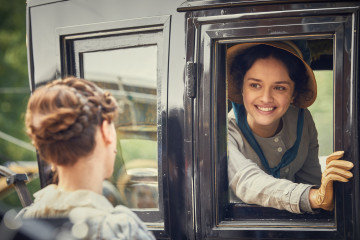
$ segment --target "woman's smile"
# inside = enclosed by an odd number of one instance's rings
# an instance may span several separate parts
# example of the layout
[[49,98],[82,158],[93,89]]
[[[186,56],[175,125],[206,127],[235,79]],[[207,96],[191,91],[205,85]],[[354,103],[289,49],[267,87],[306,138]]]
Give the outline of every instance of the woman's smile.
[[255,105],[260,111],[265,112],[271,112],[277,108],[275,107],[264,107],[256,105]]

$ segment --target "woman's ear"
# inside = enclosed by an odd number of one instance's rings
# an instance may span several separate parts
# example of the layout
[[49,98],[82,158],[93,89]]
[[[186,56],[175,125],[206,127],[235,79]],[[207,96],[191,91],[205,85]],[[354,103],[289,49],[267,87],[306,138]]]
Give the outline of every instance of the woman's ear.
[[105,143],[109,144],[112,143],[113,139],[112,133],[113,134],[112,130],[112,126],[110,122],[106,120],[104,120],[101,125],[101,128],[100,126],[102,136],[105,142]]
[[294,103],[294,101],[297,96],[297,92],[294,91],[294,92],[291,98],[291,103]]

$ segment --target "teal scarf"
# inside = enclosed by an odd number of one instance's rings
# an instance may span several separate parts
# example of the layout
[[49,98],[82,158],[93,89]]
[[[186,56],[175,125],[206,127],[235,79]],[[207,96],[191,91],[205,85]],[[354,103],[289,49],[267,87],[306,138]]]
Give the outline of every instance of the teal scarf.
[[300,108],[299,111],[297,125],[297,136],[296,140],[294,144],[291,148],[286,151],[282,158],[280,163],[276,166],[272,168],[270,167],[268,162],[264,155],[262,150],[255,138],[248,124],[247,119],[245,108],[243,104],[239,104],[232,102],[232,104],[237,124],[248,142],[260,158],[262,164],[269,173],[276,178],[280,178],[280,169],[288,165],[296,158],[301,140],[304,121],[304,109]]

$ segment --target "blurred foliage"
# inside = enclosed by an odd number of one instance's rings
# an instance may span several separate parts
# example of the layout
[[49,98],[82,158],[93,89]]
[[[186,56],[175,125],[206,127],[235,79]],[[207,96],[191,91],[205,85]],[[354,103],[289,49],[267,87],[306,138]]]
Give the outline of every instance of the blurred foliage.
[[314,71],[315,76],[317,81],[317,98],[313,105],[308,108],[311,112],[318,132],[319,150],[319,156],[326,156],[333,152],[333,71],[326,71]]
[[[0,131],[15,138],[29,143],[30,141],[25,132],[24,123],[24,115],[27,101],[30,95],[28,76],[26,42],[26,2],[17,0],[11,1],[0,0],[0,91]],[[0,138],[0,164],[2,165],[7,161],[20,161],[36,160],[36,156],[34,152],[30,151],[3,138]]]
[[[0,0],[0,165],[4,165],[6,162],[17,161],[36,161],[36,156],[35,152],[24,148],[22,142],[30,145],[30,141],[26,134],[24,124],[24,116],[28,99],[30,95],[27,62],[26,37],[26,1],[16,0],[12,1],[4,0]],[[2,209],[6,208],[21,207],[19,200],[15,191],[12,189],[5,192],[0,192],[0,206]],[[29,183],[28,187],[32,193],[40,188],[39,180]]]

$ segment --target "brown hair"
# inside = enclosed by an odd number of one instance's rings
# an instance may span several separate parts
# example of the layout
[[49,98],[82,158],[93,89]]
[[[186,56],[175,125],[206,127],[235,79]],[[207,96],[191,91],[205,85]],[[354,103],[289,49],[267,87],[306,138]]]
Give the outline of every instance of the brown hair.
[[56,80],[36,89],[29,100],[26,113],[26,124],[27,132],[42,158],[48,162],[53,163],[57,165],[70,166],[74,164],[78,158],[86,156],[93,151],[95,144],[95,135],[96,127],[100,125],[105,120],[112,122],[117,114],[117,103],[110,93],[104,91],[91,82],[86,80],[73,77]]

